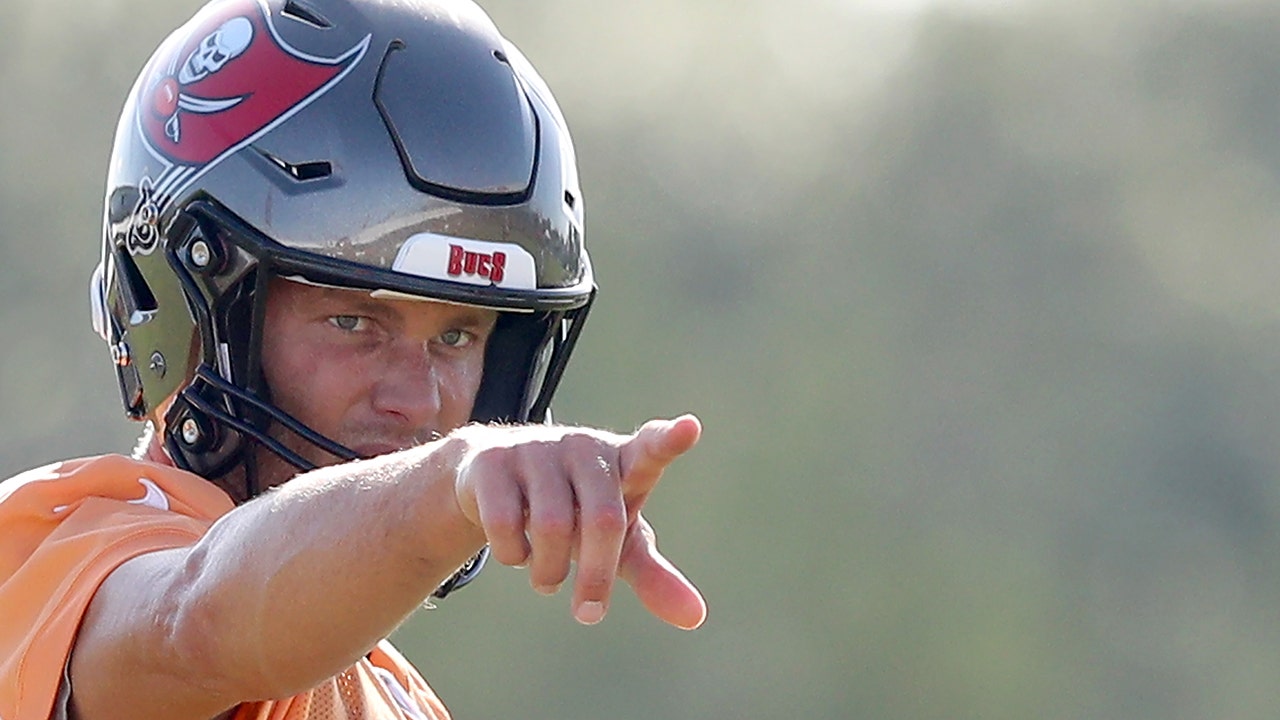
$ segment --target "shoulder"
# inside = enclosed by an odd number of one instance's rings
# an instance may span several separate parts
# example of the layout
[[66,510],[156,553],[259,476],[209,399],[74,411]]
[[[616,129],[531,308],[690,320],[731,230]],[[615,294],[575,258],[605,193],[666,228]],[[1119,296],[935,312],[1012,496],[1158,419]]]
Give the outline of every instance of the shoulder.
[[213,521],[234,507],[229,498],[212,484],[196,476],[175,469],[118,455],[103,456],[58,462],[17,475],[0,484],[0,588],[22,579],[25,586],[35,568],[61,576],[100,561],[111,567],[140,552],[194,542]]
[[[84,574],[90,566],[111,567],[140,552],[194,542],[216,519],[234,507],[229,498],[212,484],[188,473],[115,454],[54,463],[19,474],[0,483],[0,616],[18,588],[45,588],[57,577],[90,580],[99,573]],[[61,592],[69,589],[64,585],[55,585]]]
[[0,515],[59,513],[74,508],[76,504],[91,499],[123,502],[213,520],[233,508],[230,498],[213,484],[193,474],[171,467],[114,454],[56,462],[30,470],[0,482]]
[[116,566],[142,553],[194,543],[216,518],[233,506],[228,497],[198,477],[169,468],[116,455],[57,462],[22,473],[0,483],[0,616],[6,619],[0,626],[0,718],[49,717],[78,624],[97,587]]

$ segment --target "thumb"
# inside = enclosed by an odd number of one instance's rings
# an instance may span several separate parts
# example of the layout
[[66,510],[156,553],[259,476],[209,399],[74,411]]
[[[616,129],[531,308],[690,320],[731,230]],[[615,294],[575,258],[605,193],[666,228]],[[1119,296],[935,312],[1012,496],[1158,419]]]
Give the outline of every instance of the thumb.
[[625,541],[619,566],[619,576],[630,585],[641,603],[654,615],[665,622],[685,630],[697,629],[705,622],[708,612],[706,601],[699,590],[666,558],[657,549],[655,533],[645,519],[640,517],[632,526]]

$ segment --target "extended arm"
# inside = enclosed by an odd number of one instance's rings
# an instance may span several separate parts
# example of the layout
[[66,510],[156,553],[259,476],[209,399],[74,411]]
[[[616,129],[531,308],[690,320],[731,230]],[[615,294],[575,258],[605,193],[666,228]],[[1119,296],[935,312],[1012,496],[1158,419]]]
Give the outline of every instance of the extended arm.
[[534,587],[553,588],[566,578],[571,557],[579,558],[572,610],[582,622],[594,622],[604,615],[615,575],[630,581],[646,606],[658,616],[683,628],[699,625],[706,613],[700,596],[657,551],[639,510],[667,464],[695,444],[701,427],[692,417],[652,422],[630,437],[583,429],[467,427],[431,445],[305,474],[228,514],[195,546],[143,555],[117,568],[95,596],[74,649],[71,669],[73,714],[82,720],[142,717],[179,720],[207,719],[244,700],[287,696],[308,689],[349,666],[412,612],[429,593],[487,540],[500,563],[529,565]]

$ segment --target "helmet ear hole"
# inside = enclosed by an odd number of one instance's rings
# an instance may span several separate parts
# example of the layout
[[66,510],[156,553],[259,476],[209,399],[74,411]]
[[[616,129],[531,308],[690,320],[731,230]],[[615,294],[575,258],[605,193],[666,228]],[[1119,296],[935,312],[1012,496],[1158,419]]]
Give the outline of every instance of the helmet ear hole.
[[131,325],[139,325],[150,319],[158,311],[158,304],[150,286],[133,260],[132,256],[121,247],[117,246],[112,254],[112,261],[115,267],[115,277],[127,319]]

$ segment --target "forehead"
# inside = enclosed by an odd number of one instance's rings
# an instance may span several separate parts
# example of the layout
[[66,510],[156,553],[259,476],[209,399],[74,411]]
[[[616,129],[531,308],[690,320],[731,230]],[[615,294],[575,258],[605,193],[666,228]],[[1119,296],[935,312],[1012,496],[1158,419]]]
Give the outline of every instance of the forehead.
[[324,286],[290,278],[274,278],[271,284],[267,300],[269,312],[282,313],[303,313],[310,312],[336,314],[342,313],[446,318],[455,322],[464,322],[475,325],[486,325],[495,321],[498,313],[493,309],[453,303],[396,293]]

